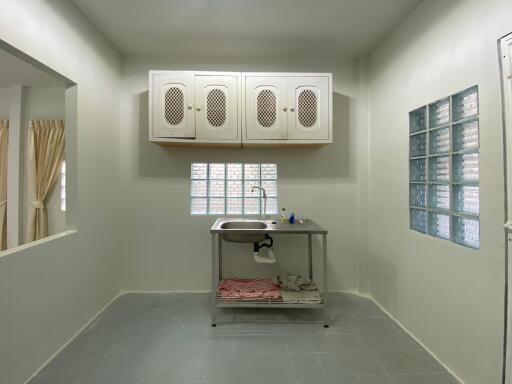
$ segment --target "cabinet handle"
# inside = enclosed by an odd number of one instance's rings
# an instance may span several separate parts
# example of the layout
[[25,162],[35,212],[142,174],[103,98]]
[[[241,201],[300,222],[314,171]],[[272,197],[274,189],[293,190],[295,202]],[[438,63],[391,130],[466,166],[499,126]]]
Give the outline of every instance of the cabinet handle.
[[287,107],[283,107],[283,112],[286,112],[287,111]]
[[294,112],[294,107],[290,107],[290,112]]
[[197,111],[201,111],[201,107],[197,107],[196,109]]
[[191,104],[190,105],[189,103],[188,108],[190,111],[193,107],[193,105]]

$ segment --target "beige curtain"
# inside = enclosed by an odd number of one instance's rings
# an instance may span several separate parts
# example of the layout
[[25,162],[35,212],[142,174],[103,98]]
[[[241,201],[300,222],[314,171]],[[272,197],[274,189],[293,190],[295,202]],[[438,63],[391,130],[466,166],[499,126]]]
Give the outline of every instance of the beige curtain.
[[7,178],[8,142],[8,128],[9,122],[0,120],[0,250],[5,250],[7,247],[6,237],[7,233]]
[[47,199],[55,186],[57,180],[61,169],[61,163],[64,157],[65,137],[64,122],[61,120],[34,120],[29,122],[28,149],[28,190],[31,201],[27,235],[27,242],[43,238],[48,236],[48,227],[47,214],[45,205]]

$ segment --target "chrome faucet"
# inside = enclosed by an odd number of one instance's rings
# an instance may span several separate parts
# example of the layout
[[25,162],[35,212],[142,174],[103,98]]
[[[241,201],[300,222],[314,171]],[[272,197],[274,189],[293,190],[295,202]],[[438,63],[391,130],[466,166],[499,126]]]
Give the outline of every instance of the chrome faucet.
[[263,193],[263,219],[266,220],[266,212],[267,198],[267,194],[265,189],[261,187],[253,185],[251,189],[251,192],[254,192],[256,188],[257,189],[261,190]]

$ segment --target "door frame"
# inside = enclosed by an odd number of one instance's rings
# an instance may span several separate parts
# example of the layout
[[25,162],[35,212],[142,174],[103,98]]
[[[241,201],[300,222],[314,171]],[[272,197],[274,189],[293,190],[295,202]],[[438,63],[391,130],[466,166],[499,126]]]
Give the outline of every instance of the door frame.
[[503,363],[503,384],[512,384],[512,274],[512,268],[510,268],[509,261],[512,257],[512,165],[508,166],[507,153],[512,155],[512,33],[504,36],[498,40],[498,50],[500,66],[502,92],[503,116],[504,160],[505,196],[505,222],[504,226],[505,230],[505,298],[504,324]]

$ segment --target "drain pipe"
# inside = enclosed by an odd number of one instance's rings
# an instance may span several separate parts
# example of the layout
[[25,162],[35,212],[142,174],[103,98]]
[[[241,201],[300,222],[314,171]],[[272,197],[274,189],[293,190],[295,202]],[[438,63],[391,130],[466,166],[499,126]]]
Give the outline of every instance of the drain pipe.
[[[272,264],[276,262],[276,258],[275,257],[272,249],[273,243],[273,238],[267,234],[264,242],[260,243],[256,242],[253,243],[253,254],[255,262],[259,263],[263,263]],[[262,257],[259,252],[261,248],[267,247],[268,257]],[[270,241],[267,243],[266,241]]]

